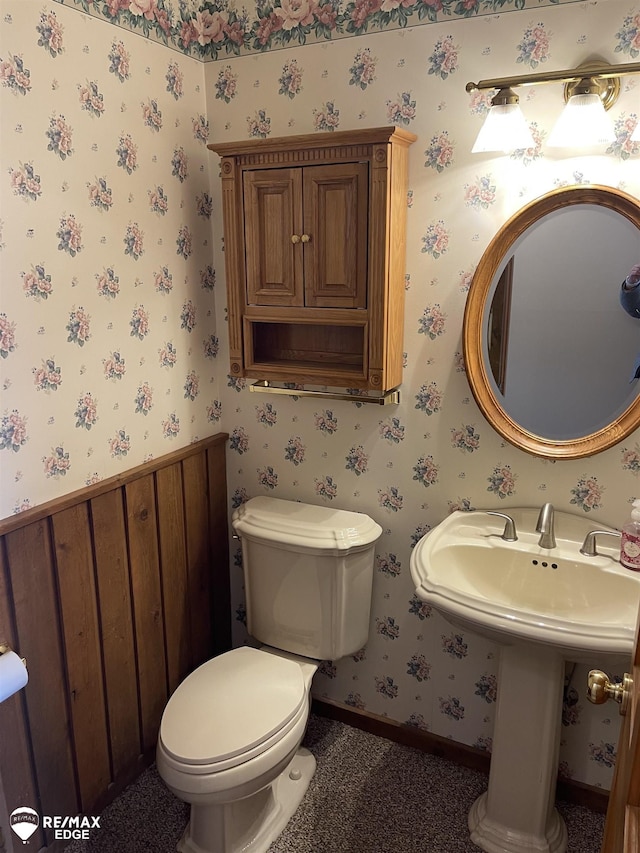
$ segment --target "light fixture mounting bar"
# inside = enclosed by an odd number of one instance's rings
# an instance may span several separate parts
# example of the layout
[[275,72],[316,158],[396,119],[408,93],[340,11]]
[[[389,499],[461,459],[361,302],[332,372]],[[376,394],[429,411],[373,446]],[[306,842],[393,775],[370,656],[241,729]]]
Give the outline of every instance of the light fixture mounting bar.
[[588,62],[578,68],[553,71],[547,71],[526,75],[498,78],[494,78],[467,83],[465,91],[470,92],[477,90],[501,89],[555,82],[568,83],[591,77],[609,79],[627,75],[640,73],[640,62],[611,65],[598,62]]

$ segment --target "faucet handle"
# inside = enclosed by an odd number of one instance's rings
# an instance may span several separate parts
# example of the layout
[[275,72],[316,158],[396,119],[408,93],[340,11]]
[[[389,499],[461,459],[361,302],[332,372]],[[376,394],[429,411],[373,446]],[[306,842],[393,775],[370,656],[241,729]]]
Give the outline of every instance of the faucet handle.
[[506,541],[511,542],[517,541],[517,538],[514,519],[509,515],[500,512],[487,510],[486,514],[499,517],[505,520],[505,527],[501,538]]
[[593,530],[588,532],[581,548],[580,549],[580,553],[589,557],[594,557],[599,555],[596,546],[596,536],[603,535],[613,536],[621,538],[621,532],[616,532],[604,530]]

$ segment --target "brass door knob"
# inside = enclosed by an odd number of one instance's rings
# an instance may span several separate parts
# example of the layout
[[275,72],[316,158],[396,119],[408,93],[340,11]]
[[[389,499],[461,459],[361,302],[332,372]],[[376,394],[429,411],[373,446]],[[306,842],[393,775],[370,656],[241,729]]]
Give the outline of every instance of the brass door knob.
[[306,234],[302,234],[301,238],[300,238],[302,243],[306,243],[310,241],[310,235]]
[[291,241],[294,245],[295,244],[299,243],[301,239],[299,235],[293,234],[291,237]]
[[588,677],[587,699],[594,704],[602,704],[611,699],[620,704],[620,714],[623,715],[626,713],[631,694],[631,689],[633,685],[633,678],[626,672],[621,683],[615,683],[610,681],[608,675],[602,671],[598,670],[590,670]]

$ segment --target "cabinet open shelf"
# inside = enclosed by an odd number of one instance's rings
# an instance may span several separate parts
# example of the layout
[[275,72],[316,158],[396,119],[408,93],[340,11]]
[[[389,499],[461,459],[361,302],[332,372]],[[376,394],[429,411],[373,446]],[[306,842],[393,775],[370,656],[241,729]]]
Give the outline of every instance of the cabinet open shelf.
[[245,365],[252,374],[262,376],[267,368],[279,371],[301,371],[309,375],[320,374],[324,376],[331,373],[337,380],[350,378],[363,382],[366,378],[366,325],[337,325],[322,323],[296,322],[266,322],[247,319]]

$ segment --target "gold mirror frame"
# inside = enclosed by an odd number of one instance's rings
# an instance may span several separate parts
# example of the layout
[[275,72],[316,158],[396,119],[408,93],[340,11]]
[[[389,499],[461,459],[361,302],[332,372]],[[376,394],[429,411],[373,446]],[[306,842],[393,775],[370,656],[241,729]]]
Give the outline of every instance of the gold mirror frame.
[[531,202],[511,217],[495,236],[485,251],[477,267],[470,288],[463,319],[463,350],[467,377],[474,397],[485,418],[500,435],[515,446],[533,455],[555,459],[574,459],[586,457],[610,448],[626,437],[640,425],[640,396],[635,399],[622,414],[606,426],[591,434],[568,440],[550,440],[535,434],[519,425],[503,408],[496,396],[488,374],[484,356],[483,341],[486,303],[491,291],[495,276],[503,260],[519,237],[540,219],[558,209],[577,204],[594,204],[609,208],[626,217],[640,230],[640,204],[637,199],[622,191],[608,187],[592,185],[579,185],[554,190]]

